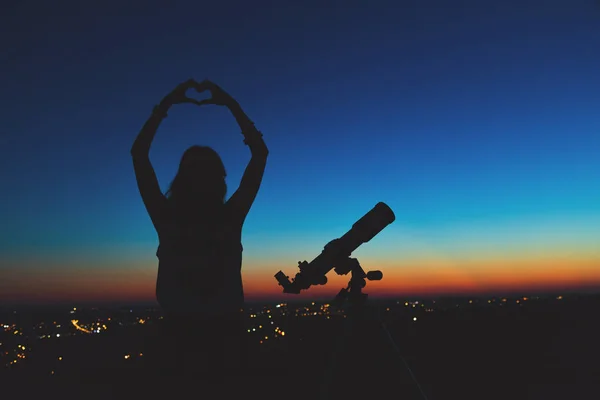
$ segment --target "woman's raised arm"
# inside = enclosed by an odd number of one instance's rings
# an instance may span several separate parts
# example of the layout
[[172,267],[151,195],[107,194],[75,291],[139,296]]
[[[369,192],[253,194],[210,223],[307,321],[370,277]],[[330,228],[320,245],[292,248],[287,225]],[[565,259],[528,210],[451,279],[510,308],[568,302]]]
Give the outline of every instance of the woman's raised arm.
[[262,137],[261,132],[256,129],[253,123],[244,112],[236,100],[217,85],[210,81],[206,80],[201,83],[199,90],[208,88],[211,92],[213,98],[200,102],[203,104],[210,104],[223,105],[227,107],[235,118],[244,136],[244,143],[249,146],[251,153],[251,158],[246,168],[238,188],[227,202],[238,215],[243,223],[255,199],[261,185],[264,172],[269,151]]
[[131,152],[137,184],[139,191],[147,211],[157,232],[160,232],[163,223],[167,201],[160,189],[158,181],[153,167],[149,158],[149,153],[152,142],[160,124],[167,115],[168,111],[172,105],[187,102],[198,103],[196,100],[190,99],[185,96],[186,91],[192,87],[196,87],[197,83],[191,79],[179,85],[161,101],[159,105],[155,107],[151,115],[140,131],[133,144]]

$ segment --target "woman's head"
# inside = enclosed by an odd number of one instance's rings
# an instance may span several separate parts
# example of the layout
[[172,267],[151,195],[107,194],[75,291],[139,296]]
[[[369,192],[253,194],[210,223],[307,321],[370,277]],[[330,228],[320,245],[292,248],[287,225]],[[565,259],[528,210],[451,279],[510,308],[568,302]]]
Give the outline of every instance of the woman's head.
[[170,186],[166,194],[169,199],[184,207],[187,205],[199,207],[213,205],[223,204],[225,199],[227,188],[225,179],[226,173],[222,160],[216,151],[209,147],[203,146],[192,146],[184,152],[179,165],[178,171]]

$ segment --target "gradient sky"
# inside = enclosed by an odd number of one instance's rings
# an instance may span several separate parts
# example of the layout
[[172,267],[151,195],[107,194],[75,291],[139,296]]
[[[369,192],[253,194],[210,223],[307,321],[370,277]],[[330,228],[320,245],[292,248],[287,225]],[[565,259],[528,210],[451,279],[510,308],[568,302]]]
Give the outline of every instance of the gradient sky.
[[[367,294],[475,293],[600,287],[600,5],[593,1],[307,1],[197,2],[15,2],[0,16],[0,72],[3,78],[0,135],[1,221],[0,240],[0,302],[139,300],[153,299],[157,267],[157,238],[138,193],[128,150],[152,109],[175,85],[189,78],[212,79],[233,95],[262,132],[271,151],[263,185],[244,227],[244,282],[247,298],[283,296],[273,276],[279,270],[295,275],[298,260],[312,260],[331,239],[340,236],[379,201],[384,201],[397,213],[395,222],[355,252],[365,269],[382,269],[384,280],[367,284]],[[192,144],[210,144],[221,154],[228,171],[229,195],[236,189],[250,155],[234,119],[221,107],[174,106],[158,133],[150,154],[163,190],[174,176],[182,152]],[[329,285],[308,290],[302,297],[333,295],[349,280],[331,272]]]

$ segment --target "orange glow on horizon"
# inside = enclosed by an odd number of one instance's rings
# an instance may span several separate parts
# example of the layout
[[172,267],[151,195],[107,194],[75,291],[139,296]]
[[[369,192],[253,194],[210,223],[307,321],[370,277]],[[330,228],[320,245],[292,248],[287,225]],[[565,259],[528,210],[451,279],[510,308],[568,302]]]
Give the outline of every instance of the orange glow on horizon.
[[[426,295],[440,293],[483,293],[497,291],[557,289],[558,290],[568,290],[600,285],[600,260],[551,259],[485,261],[472,261],[457,263],[436,263],[417,261],[404,264],[378,263],[380,269],[383,273],[383,281],[368,282],[366,292],[375,295],[388,295],[404,293],[422,294]],[[251,298],[254,292],[257,296],[278,295],[283,291],[271,275],[270,280],[265,280],[263,275],[256,274],[246,278],[245,289]],[[308,290],[313,295],[334,295],[348,283],[350,276],[337,276],[333,271],[328,274],[328,284],[322,287],[313,287]],[[296,271],[285,271],[291,278]]]
[[[368,282],[365,291],[371,295],[399,295],[404,293],[430,295],[445,293],[483,294],[487,292],[541,290],[573,290],[600,285],[600,258],[579,259],[572,257],[547,257],[534,259],[456,260],[403,260],[395,262],[368,260],[360,260],[365,270],[380,269],[383,273],[383,281]],[[0,302],[21,301],[39,302],[54,301],[121,301],[126,302],[155,301],[156,263],[148,267],[146,263],[136,263],[126,268],[94,268],[90,270],[67,268],[43,269],[30,267],[14,270],[10,277],[0,282]],[[338,293],[341,288],[347,286],[350,276],[340,276],[331,271],[328,275],[328,285],[313,287],[299,295],[284,295],[274,276],[284,263],[257,266],[249,263],[243,267],[244,292],[248,300],[271,297],[278,298],[331,297]],[[294,266],[283,270],[290,278],[298,271]]]

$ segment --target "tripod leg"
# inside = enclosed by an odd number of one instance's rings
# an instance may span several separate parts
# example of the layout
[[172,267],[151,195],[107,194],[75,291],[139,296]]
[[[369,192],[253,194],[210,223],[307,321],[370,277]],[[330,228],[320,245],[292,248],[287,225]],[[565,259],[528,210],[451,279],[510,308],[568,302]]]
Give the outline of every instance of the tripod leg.
[[353,321],[347,316],[343,326],[343,330],[340,335],[340,339],[337,341],[336,345],[330,355],[329,361],[323,375],[320,390],[320,400],[333,400],[334,397],[331,389],[337,381],[339,377],[339,373],[340,365],[339,361],[344,352],[348,350],[348,338],[351,338]]
[[[403,373],[397,375],[398,381],[401,381],[400,376],[404,376],[404,381],[408,384],[403,385],[406,390],[405,396],[412,398],[422,398],[426,400],[428,399],[423,389],[417,380],[410,366],[406,360],[402,355],[399,347],[389,330],[379,310],[378,313],[378,323],[381,329],[381,333],[384,337],[383,339],[390,345],[389,349],[401,363]],[[407,377],[406,372],[407,372],[410,379]]]

